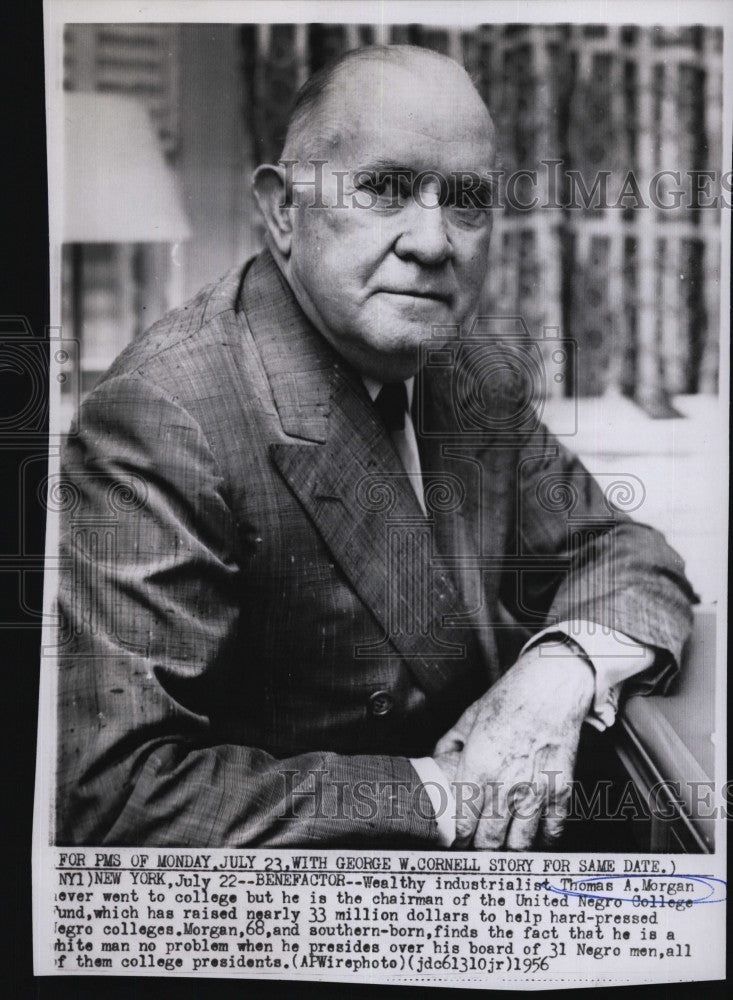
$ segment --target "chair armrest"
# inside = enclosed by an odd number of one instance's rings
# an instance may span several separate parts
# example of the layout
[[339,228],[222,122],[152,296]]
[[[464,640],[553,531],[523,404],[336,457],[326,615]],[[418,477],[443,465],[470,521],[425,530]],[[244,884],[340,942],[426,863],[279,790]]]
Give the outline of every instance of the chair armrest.
[[714,733],[716,610],[713,605],[695,607],[693,632],[685,651],[679,682],[668,696],[632,697],[625,704],[616,727],[616,747],[618,755],[645,801],[667,818],[652,817],[651,850],[713,851],[716,797],[714,793]]

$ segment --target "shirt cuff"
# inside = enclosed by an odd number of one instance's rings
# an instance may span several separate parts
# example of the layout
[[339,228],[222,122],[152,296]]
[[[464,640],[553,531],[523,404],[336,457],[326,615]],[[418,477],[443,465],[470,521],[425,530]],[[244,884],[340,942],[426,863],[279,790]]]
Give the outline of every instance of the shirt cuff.
[[455,799],[449,783],[440,767],[433,758],[429,757],[414,759],[409,759],[432,803],[438,831],[438,838],[440,846],[449,847],[453,844],[456,834],[455,811]]
[[559,634],[572,640],[580,646],[593,668],[595,675],[595,693],[593,703],[585,721],[599,730],[604,730],[615,722],[622,682],[650,668],[655,661],[655,650],[637,642],[624,634],[593,622],[582,621],[565,621],[544,629],[531,638],[522,649],[523,653],[549,637]]

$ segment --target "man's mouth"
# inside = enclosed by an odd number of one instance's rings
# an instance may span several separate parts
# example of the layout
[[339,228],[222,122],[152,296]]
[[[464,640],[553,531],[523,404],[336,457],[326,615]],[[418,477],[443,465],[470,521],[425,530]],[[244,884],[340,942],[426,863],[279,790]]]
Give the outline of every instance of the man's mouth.
[[449,295],[435,290],[404,290],[406,289],[397,290],[385,289],[384,293],[399,297],[423,299],[428,301],[437,302],[448,304],[450,300]]

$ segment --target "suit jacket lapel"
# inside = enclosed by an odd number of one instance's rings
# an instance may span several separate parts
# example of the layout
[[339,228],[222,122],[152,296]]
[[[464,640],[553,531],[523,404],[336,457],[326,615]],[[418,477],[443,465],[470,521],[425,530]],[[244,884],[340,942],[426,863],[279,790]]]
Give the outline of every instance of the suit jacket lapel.
[[[459,590],[435,551],[433,526],[423,515],[401,463],[359,379],[305,318],[270,255],[265,253],[250,267],[243,286],[244,309],[272,390],[274,401],[285,433],[297,441],[270,445],[272,460],[305,509],[349,581],[385,631],[380,645],[357,648],[356,656],[402,656],[425,689],[437,693],[454,683],[460,673],[475,678],[478,656],[472,629],[444,627],[444,620],[466,615]],[[477,685],[465,684],[470,692]]]

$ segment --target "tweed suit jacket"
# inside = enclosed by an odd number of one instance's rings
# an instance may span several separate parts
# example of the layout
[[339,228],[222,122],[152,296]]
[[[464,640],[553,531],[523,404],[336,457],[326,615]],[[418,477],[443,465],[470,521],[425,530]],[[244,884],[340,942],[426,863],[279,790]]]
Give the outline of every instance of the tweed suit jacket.
[[[84,403],[66,446],[63,464],[66,495],[61,547],[57,843],[193,846],[306,845],[435,846],[438,833],[432,807],[408,758],[429,754],[435,742],[513,659],[512,640],[555,621],[578,618],[607,624],[660,651],[661,660],[675,665],[689,629],[691,592],[680,560],[657,532],[613,511],[584,467],[536,422],[467,436],[455,402],[461,398],[450,365],[427,366],[417,385],[418,431],[428,512],[423,511],[361,381],[308,322],[267,251],[159,322],[123,352]],[[497,376],[491,390],[496,429],[507,427],[507,415],[523,412],[513,380]],[[557,483],[571,483],[573,504],[557,503]]]

